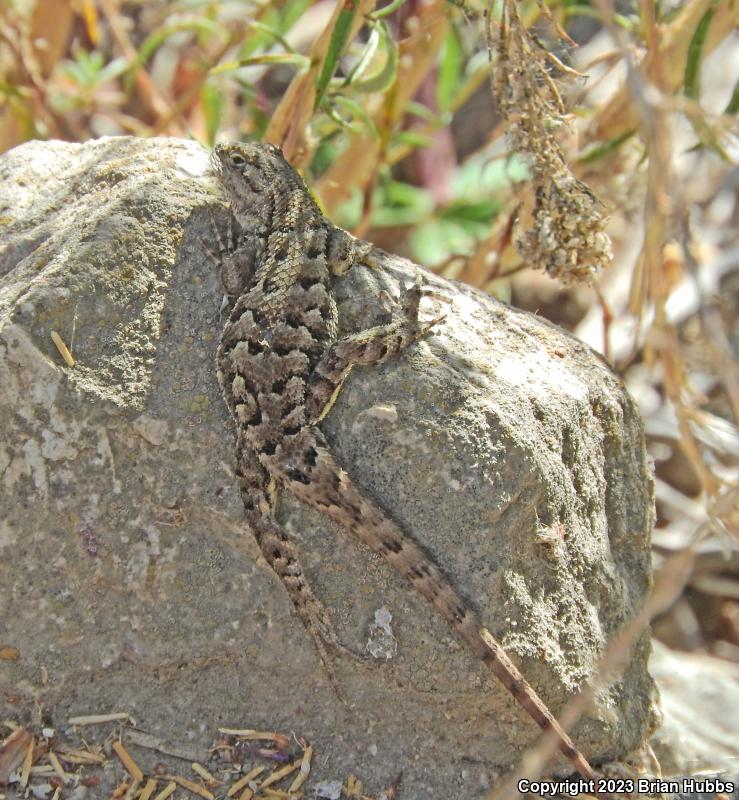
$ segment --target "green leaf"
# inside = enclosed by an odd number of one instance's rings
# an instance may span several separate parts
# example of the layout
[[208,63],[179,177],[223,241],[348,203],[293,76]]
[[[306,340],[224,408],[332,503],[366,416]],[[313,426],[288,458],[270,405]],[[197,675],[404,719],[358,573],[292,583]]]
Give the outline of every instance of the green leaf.
[[609,155],[620,147],[621,145],[635,134],[636,130],[632,129],[608,141],[596,144],[587,150],[579,159],[579,163],[586,164],[593,163]]
[[380,33],[377,27],[373,26],[362,53],[354,66],[343,81],[343,86],[347,86],[355,80],[360,78],[369,66],[377,51],[380,41]]
[[335,210],[334,216],[338,224],[345,229],[350,230],[354,228],[361,221],[364,204],[364,194],[360,189],[356,188],[351,190],[349,196],[340,203]]
[[410,100],[412,101],[407,102],[405,109],[406,114],[412,115],[418,117],[431,125],[439,125],[441,121],[439,116],[428,108],[428,107],[416,101]]
[[300,73],[308,70],[310,66],[310,59],[306,56],[295,53],[280,53],[278,54],[264,54],[257,56],[252,56],[221,64],[211,69],[209,74],[214,75],[238,69],[244,67],[267,64],[294,64]]
[[249,26],[249,34],[242,42],[238,51],[238,58],[244,58],[269,49],[274,41],[278,41],[286,52],[294,52],[294,49],[283,36],[302,14],[311,0],[291,0],[279,9],[273,4],[264,7],[264,13],[260,15],[259,21],[250,21]]
[[92,90],[101,84],[113,80],[128,71],[129,67],[128,61],[123,57],[115,58],[106,64],[103,54],[98,51],[89,51],[80,50],[74,53],[74,61],[63,61],[59,68],[60,74],[67,76],[81,89]]
[[432,138],[412,130],[405,130],[399,131],[393,134],[392,140],[394,144],[404,144],[409,146],[414,149],[429,147],[435,142]]
[[493,198],[482,198],[478,200],[468,200],[462,199],[455,201],[448,206],[441,210],[440,217],[446,220],[458,223],[465,228],[469,226],[475,229],[481,225],[486,228],[495,216],[500,208],[500,202]]
[[462,227],[450,221],[434,219],[423,222],[414,229],[410,236],[411,253],[413,258],[426,265],[432,267],[443,262],[450,256],[454,254],[470,254],[477,239],[464,231]]
[[281,16],[279,28],[282,34],[287,31],[302,17],[304,13],[311,4],[312,0],[293,0],[285,5]]
[[316,86],[316,97],[314,105],[314,111],[318,108],[323,99],[330,81],[333,76],[348,39],[357,9],[357,0],[342,0],[343,4],[338,16],[331,35],[328,48]]
[[492,194],[508,188],[513,182],[530,179],[530,173],[525,161],[516,155],[506,159],[500,158],[491,160],[484,151],[469,157],[460,167],[454,178],[453,185],[454,198],[471,199],[487,198]]
[[80,50],[74,53],[74,61],[66,61],[61,64],[59,69],[60,73],[67,76],[79,87],[89,87],[94,85],[97,74],[102,67],[103,59],[102,55],[97,51],[88,52]]
[[129,68],[128,60],[122,56],[114,59],[102,68],[98,74],[98,83],[108,82],[117,78],[126,72]]
[[385,52],[385,59],[383,65],[375,72],[370,74],[362,80],[356,80],[352,82],[353,88],[364,93],[385,91],[396,80],[398,56],[397,47],[385,23],[379,21],[372,24],[373,33],[377,30],[379,49]]
[[433,201],[426,191],[405,183],[391,180],[380,186],[373,216],[373,224],[379,227],[391,227],[416,224],[427,217],[433,208]]
[[210,145],[213,144],[220,125],[223,108],[223,95],[219,88],[214,82],[206,81],[203,85],[200,92],[201,108],[203,112],[206,128],[207,140]]
[[[255,27],[252,21],[249,25],[249,33],[244,38],[238,48],[238,58],[244,58],[269,49],[272,43],[275,39],[274,32],[280,32],[280,21],[279,14],[275,8],[269,6],[265,11],[259,22]],[[292,52],[292,47],[287,49]]]
[[257,21],[252,21],[250,27],[265,34],[270,38],[278,42],[286,52],[291,53],[295,52],[294,49],[280,33],[268,25]]
[[437,80],[436,93],[438,107],[442,112],[450,109],[454,98],[458,90],[463,71],[464,65],[462,45],[455,27],[452,27],[444,42]]
[[339,130],[333,130],[320,140],[315,150],[309,166],[309,171],[314,179],[320,176],[330,168],[337,156],[337,146],[335,141],[340,135]]
[[730,115],[736,115],[739,111],[739,82],[738,80],[736,84],[735,84],[732,96],[723,114]]
[[370,19],[374,19],[376,20],[389,15],[393,13],[401,7],[407,0],[392,0],[392,2],[380,9],[379,9],[368,15]]
[[712,20],[718,7],[718,0],[713,0],[711,6],[704,14],[696,27],[690,42],[684,76],[683,87],[684,95],[694,100],[699,97],[700,83],[700,67],[703,49],[708,31]]
[[258,141],[264,138],[270,121],[270,116],[261,109],[255,106],[251,106],[251,129],[253,134],[253,138]]
[[226,34],[222,26],[205,17],[195,17],[170,25],[160,28],[149,35],[143,42],[138,50],[138,64],[146,64],[157,49],[173,34],[184,31],[196,31],[210,35],[219,35],[225,38]]
[[350,131],[357,132],[358,128],[353,121],[344,119],[334,107],[324,105],[323,112],[341,128],[341,129]]
[[379,139],[379,134],[373,120],[362,106],[352,99],[341,95],[336,95],[333,99],[334,104],[348,111],[354,119],[358,119],[374,139]]

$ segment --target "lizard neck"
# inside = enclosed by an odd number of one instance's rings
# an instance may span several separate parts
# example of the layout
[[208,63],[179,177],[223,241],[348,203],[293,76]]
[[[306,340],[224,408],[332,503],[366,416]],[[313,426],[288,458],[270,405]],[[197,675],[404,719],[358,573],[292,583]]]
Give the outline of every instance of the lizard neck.
[[248,307],[259,311],[267,322],[274,322],[288,311],[286,299],[292,287],[297,284],[330,283],[330,277],[328,257],[333,226],[324,219],[317,206],[304,188],[295,186],[289,194],[274,192],[263,209],[265,223],[261,233],[261,245],[259,249],[263,255],[258,262],[249,288],[235,309],[237,316],[241,307]]
[[260,232],[261,245],[258,249],[262,253],[243,301],[242,305],[261,310],[267,319],[274,320],[284,312],[285,299],[291,286],[299,282],[330,284],[335,276],[343,275],[354,265],[363,261],[372,249],[372,245],[357,238],[335,226],[325,218],[302,181],[295,173],[295,181],[289,191],[276,187],[261,197],[259,215],[264,224]]

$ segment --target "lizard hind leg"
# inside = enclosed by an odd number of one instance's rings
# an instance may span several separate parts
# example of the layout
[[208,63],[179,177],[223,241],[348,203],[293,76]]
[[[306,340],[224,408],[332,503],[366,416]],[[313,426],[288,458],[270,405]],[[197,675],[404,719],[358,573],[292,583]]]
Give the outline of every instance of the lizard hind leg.
[[305,429],[294,438],[294,446],[283,453],[284,463],[279,477],[296,496],[312,507],[328,515],[386,561],[412,584],[436,609],[473,654],[486,664],[544,732],[552,732],[559,748],[583,777],[597,785],[597,775],[539,696],[507,655],[501,645],[482,624],[477,614],[466,600],[462,597],[428,554],[373,502],[359,490],[331,453],[320,429]]
[[327,610],[314,593],[303,572],[295,549],[284,529],[275,519],[275,491],[274,482],[265,468],[259,463],[257,454],[241,444],[238,449],[238,466],[237,471],[247,520],[262,554],[272,570],[280,579],[297,614],[311,638],[316,649],[333,691],[342,700],[336,677],[327,648],[348,653],[356,659],[354,654],[338,642]]

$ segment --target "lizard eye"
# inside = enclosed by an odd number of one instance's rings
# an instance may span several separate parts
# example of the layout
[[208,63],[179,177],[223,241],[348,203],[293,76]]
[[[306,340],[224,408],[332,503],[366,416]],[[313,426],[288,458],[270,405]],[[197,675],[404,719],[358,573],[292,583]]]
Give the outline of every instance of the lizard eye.
[[238,153],[233,153],[229,155],[229,160],[232,165],[238,168],[242,167],[246,164],[246,160],[244,156]]

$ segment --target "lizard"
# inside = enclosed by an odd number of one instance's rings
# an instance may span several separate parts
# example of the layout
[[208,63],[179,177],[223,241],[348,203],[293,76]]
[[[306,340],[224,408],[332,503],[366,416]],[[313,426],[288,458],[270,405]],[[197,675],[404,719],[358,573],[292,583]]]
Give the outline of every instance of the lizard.
[[400,310],[389,323],[348,334],[340,334],[333,285],[356,264],[372,267],[374,246],[335,226],[324,216],[298,172],[291,166],[277,146],[267,143],[217,144],[211,159],[239,229],[237,241],[225,249],[219,236],[221,264],[220,276],[224,291],[235,299],[217,350],[218,380],[236,428],[237,474],[246,517],[266,561],[283,582],[297,614],[309,632],[333,684],[326,646],[343,649],[334,636],[327,610],[313,592],[301,568],[296,550],[275,517],[278,486],[338,523],[406,578],[436,609],[476,658],[484,662],[544,732],[550,732],[577,772],[597,786],[597,774],[502,647],[431,557],[374,501],[360,490],[332,453],[319,424],[330,408],[352,367],[378,365],[431,334],[443,316],[424,323],[419,320],[420,299],[430,293],[417,281],[401,295]]

